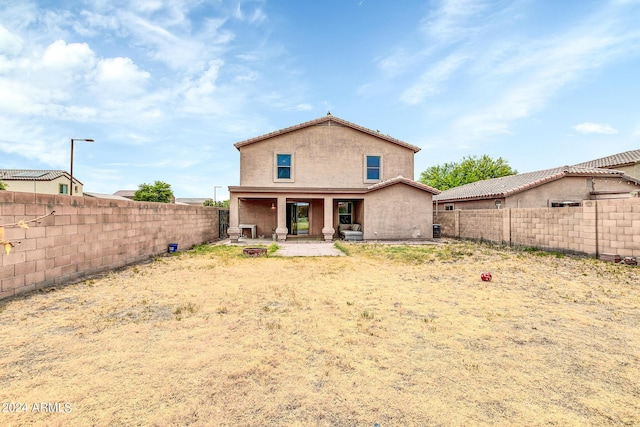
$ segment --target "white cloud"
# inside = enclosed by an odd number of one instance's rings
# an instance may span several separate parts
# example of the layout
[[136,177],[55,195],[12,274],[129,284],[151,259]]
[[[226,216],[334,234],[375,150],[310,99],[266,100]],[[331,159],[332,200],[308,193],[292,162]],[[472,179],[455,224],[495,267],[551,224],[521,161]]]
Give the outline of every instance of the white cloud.
[[243,8],[242,2],[239,2],[233,12],[233,17],[238,20],[243,21],[247,21],[252,24],[257,23],[261,23],[267,19],[267,15],[263,11],[261,7],[256,7],[251,11],[247,13]]
[[[37,161],[53,167],[63,167],[68,161],[68,140],[56,137],[52,135],[50,130],[45,127],[40,119],[32,120],[19,120],[0,115],[0,129],[2,129],[2,135],[0,135],[0,152],[11,154],[14,153],[28,159]],[[3,167],[10,167],[4,160]]]
[[304,104],[300,104],[296,105],[295,110],[300,111],[310,111],[314,108],[313,107],[312,105],[307,103],[302,103]]
[[[463,79],[470,105],[461,115],[453,120],[452,131],[455,138],[481,139],[495,135],[510,133],[510,123],[532,115],[544,109],[550,100],[570,85],[580,81],[592,70],[625,58],[640,45],[640,31],[631,27],[624,10],[605,7],[574,26],[546,38],[534,38],[527,40],[506,41],[502,38],[491,37],[471,38],[464,44],[455,45],[454,51],[461,55],[467,55],[466,70],[468,79]],[[410,100],[421,102],[422,97],[404,97],[405,101]],[[495,16],[494,26],[507,16]],[[407,90],[422,87],[419,82]],[[428,93],[431,87],[427,85],[422,88]],[[450,6],[465,4],[452,1]]]
[[15,55],[21,51],[23,43],[20,37],[12,33],[6,28],[0,24],[0,55],[4,54]]
[[414,105],[420,103],[427,97],[440,91],[443,84],[464,64],[467,59],[466,55],[452,54],[421,75],[420,79],[411,87],[404,91],[401,96],[401,100],[410,105]]
[[46,48],[42,60],[44,66],[56,69],[65,69],[69,70],[78,69],[87,69],[92,67],[95,61],[95,57],[94,53],[86,43],[74,43],[68,44],[63,40],[57,40]]
[[117,58],[106,58],[99,61],[96,70],[96,80],[102,89],[108,89],[112,91],[129,93],[129,94],[142,92],[143,87],[150,77],[150,72],[139,70],[138,66],[129,58],[115,57]]
[[607,124],[589,123],[584,123],[573,126],[572,128],[581,133],[586,134],[609,134],[609,135],[618,133],[618,130]]
[[478,31],[479,24],[477,18],[487,9],[487,5],[484,1],[476,0],[442,0],[438,8],[429,15],[423,22],[423,30],[430,36],[437,40],[452,41],[460,40]]

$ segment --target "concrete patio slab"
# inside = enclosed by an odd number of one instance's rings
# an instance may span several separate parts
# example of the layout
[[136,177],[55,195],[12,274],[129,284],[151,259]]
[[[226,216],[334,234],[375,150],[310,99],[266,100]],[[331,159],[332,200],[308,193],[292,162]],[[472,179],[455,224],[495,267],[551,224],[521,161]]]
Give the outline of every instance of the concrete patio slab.
[[300,257],[308,256],[312,257],[329,256],[344,256],[344,253],[337,249],[332,242],[324,243],[291,243],[282,242],[278,243],[279,249],[272,255],[277,256]]

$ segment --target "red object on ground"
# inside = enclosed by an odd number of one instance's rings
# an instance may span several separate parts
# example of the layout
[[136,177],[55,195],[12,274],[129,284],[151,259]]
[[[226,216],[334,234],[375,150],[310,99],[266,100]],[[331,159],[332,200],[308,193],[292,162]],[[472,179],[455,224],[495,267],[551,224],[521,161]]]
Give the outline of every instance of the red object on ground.
[[492,280],[492,276],[491,273],[487,272],[485,272],[481,274],[481,277],[482,281],[486,281],[484,282],[490,281]]

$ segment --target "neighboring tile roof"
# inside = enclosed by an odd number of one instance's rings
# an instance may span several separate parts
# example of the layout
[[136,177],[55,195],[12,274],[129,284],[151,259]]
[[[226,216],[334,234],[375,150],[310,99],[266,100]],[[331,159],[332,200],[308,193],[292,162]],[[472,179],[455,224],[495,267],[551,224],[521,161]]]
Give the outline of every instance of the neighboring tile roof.
[[121,196],[108,194],[101,193],[87,192],[83,192],[83,195],[89,197],[105,199],[119,200],[126,201],[130,201],[132,200]]
[[388,180],[382,181],[368,187],[367,190],[370,191],[375,191],[398,183],[402,183],[419,189],[425,191],[429,192],[435,195],[440,193],[440,191],[436,189],[419,182],[414,181],[409,179],[402,176],[398,176]]
[[568,176],[614,176],[622,178],[640,185],[640,180],[636,179],[617,170],[598,168],[590,168],[571,166],[562,167],[526,173],[479,181],[446,190],[434,197],[434,201],[465,200],[506,197],[555,180]]
[[133,198],[136,191],[137,190],[120,190],[112,194],[130,199],[132,199]]
[[205,201],[210,200],[212,200],[212,198],[176,198],[175,201],[176,204],[198,205],[203,205]]
[[[15,180],[24,181],[50,181],[62,176],[68,177],[70,176],[65,170],[42,170],[20,169],[0,169],[0,179],[7,181]],[[81,182],[74,177],[74,180],[81,184]]]
[[305,128],[327,122],[333,122],[376,137],[412,150],[415,153],[421,150],[420,148],[376,131],[374,131],[329,114],[320,118],[289,127],[266,134],[242,141],[235,143],[234,145],[238,150],[242,147],[250,144],[258,142],[274,137]]
[[582,163],[574,165],[580,167],[588,167],[607,168],[626,165],[634,164],[640,162],[640,149],[616,154],[609,156]]

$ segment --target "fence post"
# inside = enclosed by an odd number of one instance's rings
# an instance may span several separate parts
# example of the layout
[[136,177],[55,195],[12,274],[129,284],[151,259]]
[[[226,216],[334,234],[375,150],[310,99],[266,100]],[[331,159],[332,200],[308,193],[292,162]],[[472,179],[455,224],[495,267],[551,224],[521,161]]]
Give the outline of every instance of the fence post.
[[504,208],[502,214],[502,241],[510,246],[512,245],[511,232],[511,208]]
[[583,252],[598,259],[598,230],[597,207],[597,200],[584,200],[582,206],[583,215],[582,219],[581,234],[583,245]]

